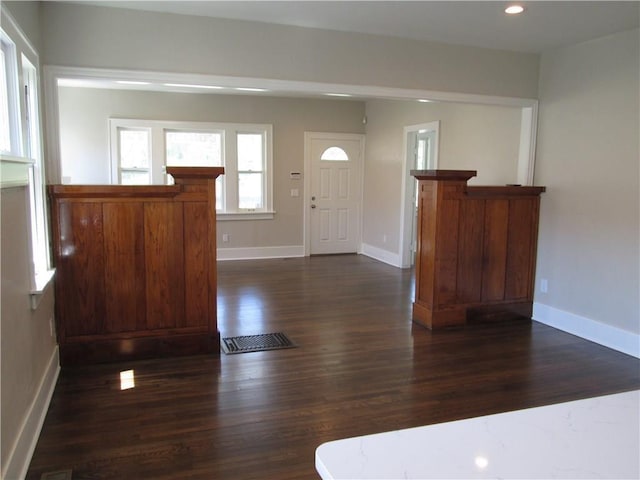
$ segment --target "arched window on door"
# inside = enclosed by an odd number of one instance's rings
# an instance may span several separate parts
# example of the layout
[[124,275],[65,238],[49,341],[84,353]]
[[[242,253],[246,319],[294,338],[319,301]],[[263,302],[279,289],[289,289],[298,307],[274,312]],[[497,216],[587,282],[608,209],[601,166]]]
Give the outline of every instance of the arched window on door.
[[349,161],[349,158],[347,154],[343,149],[339,147],[334,146],[326,149],[321,155],[320,159],[326,161]]

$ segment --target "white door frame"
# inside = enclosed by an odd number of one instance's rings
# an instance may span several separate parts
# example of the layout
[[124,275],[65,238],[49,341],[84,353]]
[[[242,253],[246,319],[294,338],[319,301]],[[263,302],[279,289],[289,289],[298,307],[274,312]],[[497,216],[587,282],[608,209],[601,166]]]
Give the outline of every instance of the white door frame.
[[304,171],[303,175],[304,181],[303,221],[304,227],[304,256],[309,256],[311,251],[311,202],[311,170],[312,166],[311,149],[311,143],[313,139],[319,139],[323,140],[328,139],[356,140],[360,142],[360,169],[358,182],[360,186],[360,205],[358,222],[360,226],[357,241],[357,254],[362,252],[363,209],[364,171],[364,162],[365,134],[354,134],[319,132],[304,132]]
[[413,199],[415,194],[416,185],[414,179],[410,176],[410,171],[416,167],[413,165],[415,156],[409,143],[409,138],[414,134],[420,130],[428,130],[435,131],[435,140],[433,161],[429,168],[434,169],[438,168],[440,128],[440,120],[426,123],[408,126],[404,127],[403,154],[403,174],[401,190],[402,194],[402,206],[400,214],[400,256],[402,268],[407,268],[412,265],[411,256],[412,231],[414,211]]

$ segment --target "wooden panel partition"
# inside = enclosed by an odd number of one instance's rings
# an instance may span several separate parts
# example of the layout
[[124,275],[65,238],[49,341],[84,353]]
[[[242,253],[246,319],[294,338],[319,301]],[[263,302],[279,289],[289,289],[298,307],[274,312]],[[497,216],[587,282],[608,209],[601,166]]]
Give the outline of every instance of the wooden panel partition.
[[61,364],[93,363],[138,358],[211,352],[219,351],[216,309],[216,249],[215,180],[224,168],[170,167],[166,170],[175,178],[175,186],[143,186],[49,185],[55,265],[56,322]]
[[521,317],[531,318],[532,312],[540,194],[545,191],[544,187],[505,186],[501,187],[469,187],[466,182],[477,173],[472,171],[422,170],[410,172],[418,179],[418,244],[415,269],[416,287],[413,315],[415,321],[432,329],[463,324],[476,321],[499,320]]

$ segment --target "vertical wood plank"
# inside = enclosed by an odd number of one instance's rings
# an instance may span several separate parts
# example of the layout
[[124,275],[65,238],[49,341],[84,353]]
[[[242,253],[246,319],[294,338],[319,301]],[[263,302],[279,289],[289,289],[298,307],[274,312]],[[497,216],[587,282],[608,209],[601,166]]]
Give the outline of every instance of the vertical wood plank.
[[105,333],[111,333],[144,330],[146,326],[146,305],[144,239],[143,206],[142,202],[115,202],[103,204],[105,247],[105,298],[106,306]]
[[455,185],[440,184],[438,188],[443,196],[437,212],[438,220],[437,231],[436,260],[437,298],[436,305],[441,306],[452,305],[456,303],[456,299],[458,264],[458,255],[459,219],[460,200],[458,194],[459,187]]
[[537,198],[522,198],[520,199],[510,199],[509,204],[509,218],[506,275],[505,299],[526,299],[530,296],[532,278],[531,271],[532,265],[531,258],[536,255],[533,249],[534,243],[534,228],[537,219],[535,206]]
[[416,300],[432,308],[434,303],[434,292],[435,252],[436,244],[435,240],[436,230],[436,214],[437,191],[435,182],[419,181],[418,234],[417,259],[415,268],[416,274]]
[[214,350],[219,351],[220,347],[220,336],[217,325],[217,250],[216,227],[216,177],[207,180],[207,208],[208,240],[207,244],[208,258],[208,324],[209,340]]
[[147,329],[175,328],[178,316],[184,315],[184,286],[182,204],[178,202],[174,203],[166,202],[146,202],[144,206],[144,227],[146,288]]
[[505,295],[506,261],[506,253],[508,236],[509,201],[501,199],[486,200],[485,208],[483,254],[482,301],[494,301],[503,300]]
[[469,200],[461,202],[460,219],[460,233],[458,255],[458,266],[457,299],[459,303],[465,303],[480,302],[482,297],[482,278],[484,219],[485,202],[481,200]]
[[184,202],[184,254],[185,314],[177,319],[178,326],[207,326],[209,304],[208,265],[210,252],[208,250],[208,202]]
[[104,238],[102,212],[102,205],[96,203],[72,202],[60,203],[60,255],[57,266],[59,273],[56,283],[58,314],[65,324],[64,329],[66,338],[99,333],[102,329],[105,315],[104,288],[104,263],[103,244]]

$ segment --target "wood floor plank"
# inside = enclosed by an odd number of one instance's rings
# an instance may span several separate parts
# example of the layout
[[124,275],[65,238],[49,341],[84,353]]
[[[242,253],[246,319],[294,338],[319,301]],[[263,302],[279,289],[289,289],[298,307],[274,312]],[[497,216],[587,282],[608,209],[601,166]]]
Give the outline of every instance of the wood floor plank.
[[[400,270],[360,255],[224,262],[218,264],[218,322],[222,337],[283,331],[299,346],[293,349],[232,355],[183,357],[63,369],[26,479],[38,480],[43,472],[72,468],[74,479],[318,479],[314,466],[314,448],[330,440],[532,407],[640,388],[640,360],[534,322],[469,326],[458,330],[432,332],[410,321],[413,283],[411,270]],[[135,388],[120,391],[119,371],[131,369],[135,371]]]

